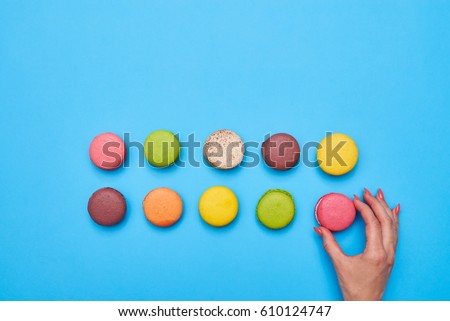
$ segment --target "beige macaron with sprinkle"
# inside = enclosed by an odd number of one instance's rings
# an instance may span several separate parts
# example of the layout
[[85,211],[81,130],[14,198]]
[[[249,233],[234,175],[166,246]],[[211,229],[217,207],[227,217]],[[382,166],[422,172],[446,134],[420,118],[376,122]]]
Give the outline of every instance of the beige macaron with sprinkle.
[[216,168],[225,170],[235,168],[242,162],[244,155],[244,144],[240,136],[230,130],[225,129],[216,131],[209,135],[204,144],[203,151],[204,156],[210,165]]

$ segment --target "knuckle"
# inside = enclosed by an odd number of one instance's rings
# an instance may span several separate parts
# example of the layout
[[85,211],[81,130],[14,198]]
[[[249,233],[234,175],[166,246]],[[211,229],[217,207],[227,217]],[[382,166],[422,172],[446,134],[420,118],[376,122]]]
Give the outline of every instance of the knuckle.
[[392,222],[388,215],[382,215],[380,219],[380,223],[383,225],[390,226],[392,225]]
[[394,243],[388,246],[387,253],[386,262],[389,267],[391,267],[394,265],[395,257],[395,241],[394,239]]
[[386,263],[387,259],[387,255],[385,251],[381,250],[376,250],[371,256],[371,258],[372,262],[378,265],[381,265]]
[[387,258],[387,263],[388,267],[393,267],[395,260],[395,256],[393,255],[389,255]]
[[374,228],[379,229],[381,229],[381,226],[380,221],[378,221],[375,217],[370,220],[370,224],[372,224]]
[[385,213],[384,217],[387,219],[385,220],[391,224],[393,223],[393,219],[392,216],[387,213]]
[[324,249],[328,252],[330,251],[331,247],[330,248],[330,243],[328,242],[324,242],[323,247],[324,245]]

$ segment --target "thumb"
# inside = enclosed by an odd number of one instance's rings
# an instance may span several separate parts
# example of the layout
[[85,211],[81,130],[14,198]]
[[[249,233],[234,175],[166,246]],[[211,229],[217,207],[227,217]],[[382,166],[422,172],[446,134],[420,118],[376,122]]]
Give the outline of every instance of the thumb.
[[329,255],[333,261],[339,260],[344,257],[345,257],[345,255],[338,243],[337,243],[333,234],[326,228],[322,226],[318,227],[320,228],[315,228],[316,232],[322,237],[324,249]]

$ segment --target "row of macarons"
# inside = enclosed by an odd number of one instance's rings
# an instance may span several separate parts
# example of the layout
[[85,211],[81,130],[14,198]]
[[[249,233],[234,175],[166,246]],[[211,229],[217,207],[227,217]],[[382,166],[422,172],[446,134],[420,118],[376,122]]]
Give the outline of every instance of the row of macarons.
[[[358,148],[353,139],[347,135],[339,133],[328,134],[319,144],[316,154],[319,167],[331,175],[343,175],[352,170],[358,161]],[[203,145],[203,154],[205,158],[212,167],[223,170],[228,170],[236,167],[243,161],[245,150],[243,141],[239,135],[229,129],[223,129],[214,132],[208,136]],[[269,167],[278,170],[289,170],[298,164],[300,157],[300,147],[298,142],[292,135],[285,133],[278,133],[268,137],[261,145],[262,158]],[[166,130],[156,130],[148,135],[144,143],[144,154],[148,162],[155,167],[167,167],[175,163],[179,158],[181,146],[177,136],[173,132]],[[113,133],[108,132],[97,135],[92,141],[89,150],[90,158],[94,165],[104,170],[113,170],[122,166],[126,156],[126,147],[122,138]]]
[[[237,216],[239,208],[238,199],[232,190],[224,186],[214,186],[209,188],[202,194],[198,203],[198,210],[201,217],[208,224],[215,227],[222,227],[231,223]],[[142,203],[143,211],[148,221],[157,227],[168,227],[178,222],[183,212],[183,200],[177,192],[167,187],[152,189],[145,197]],[[292,222],[296,211],[294,199],[289,191],[278,189],[271,189],[264,193],[259,200],[256,207],[256,216],[263,225],[270,229],[281,229],[287,226]],[[315,207],[315,216],[318,224],[327,228],[332,231],[340,231],[349,227],[355,219],[356,211],[353,201],[345,195],[338,193],[329,193],[320,198]],[[102,226],[112,226],[121,222],[126,215],[127,205],[125,198],[118,190],[109,187],[99,189],[93,193],[88,202],[88,212],[93,221]]]

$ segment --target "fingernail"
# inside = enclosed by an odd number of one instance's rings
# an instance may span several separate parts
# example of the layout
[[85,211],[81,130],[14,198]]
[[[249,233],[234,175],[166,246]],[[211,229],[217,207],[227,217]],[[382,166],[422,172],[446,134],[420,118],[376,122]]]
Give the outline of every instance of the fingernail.
[[380,187],[377,194],[377,195],[380,199],[384,200],[384,195]]
[[370,194],[371,194],[369,190],[366,188],[364,188],[365,193]]
[[360,199],[355,193],[354,196],[355,199],[360,201]]
[[320,236],[322,236],[322,232],[319,228],[315,227],[314,226],[314,231]]
[[396,215],[398,215],[400,211],[400,202],[395,208]]

